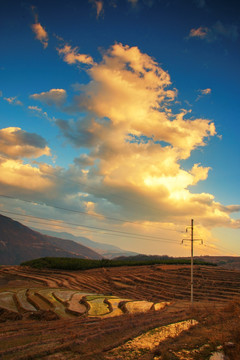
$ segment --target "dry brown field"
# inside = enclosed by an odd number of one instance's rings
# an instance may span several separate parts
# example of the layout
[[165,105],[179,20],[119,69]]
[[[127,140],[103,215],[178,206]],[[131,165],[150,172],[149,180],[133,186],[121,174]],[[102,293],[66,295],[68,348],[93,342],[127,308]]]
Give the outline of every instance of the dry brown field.
[[[16,266],[4,266],[0,268],[0,287],[7,299],[13,299],[9,307],[0,306],[0,358],[20,360],[27,359],[46,359],[120,360],[135,359],[148,360],[209,359],[213,351],[223,351],[230,360],[239,360],[240,352],[240,272],[225,269],[218,267],[194,266],[194,307],[190,306],[190,267],[185,265],[152,265],[149,266],[124,267],[78,271],[39,270]],[[148,301],[153,304],[166,302],[170,304],[157,311],[152,307],[145,311],[136,312],[131,310],[135,305],[121,307],[121,312],[115,307],[116,299],[131,300],[133,305]],[[81,299],[78,293],[95,294],[93,298],[89,297],[85,303],[87,311],[73,312]],[[94,310],[101,300],[101,309],[111,307],[107,317],[104,312],[99,314]],[[30,310],[35,301],[40,304],[38,309]],[[178,331],[172,330],[171,325],[177,323]],[[26,304],[26,294],[33,301]],[[66,311],[70,304],[73,311]],[[188,319],[193,326],[188,327]],[[54,294],[59,296],[51,300]]]

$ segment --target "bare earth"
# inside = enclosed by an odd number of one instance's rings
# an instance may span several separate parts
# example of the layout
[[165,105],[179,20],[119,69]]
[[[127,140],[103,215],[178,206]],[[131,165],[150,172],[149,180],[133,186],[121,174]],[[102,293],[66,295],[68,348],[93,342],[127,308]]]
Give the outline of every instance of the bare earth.
[[195,304],[193,308],[189,304],[190,292],[189,288],[190,278],[190,266],[170,266],[153,265],[144,266],[97,269],[82,271],[63,271],[37,270],[16,266],[4,266],[0,268],[0,359],[84,359],[88,360],[107,359],[116,360],[135,359],[148,360],[207,359],[220,345],[231,359],[238,360],[240,337],[239,319],[240,313],[240,272],[213,267],[196,266],[194,270],[194,296]]

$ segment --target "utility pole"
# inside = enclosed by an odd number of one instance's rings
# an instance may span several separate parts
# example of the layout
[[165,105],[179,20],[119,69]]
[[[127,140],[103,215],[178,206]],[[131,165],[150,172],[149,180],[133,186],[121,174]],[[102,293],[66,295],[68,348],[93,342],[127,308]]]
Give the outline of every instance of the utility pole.
[[193,307],[193,242],[196,241],[201,241],[203,243],[202,239],[194,239],[194,224],[193,226],[194,221],[195,220],[191,219],[191,226],[186,228],[186,232],[188,232],[189,227],[191,230],[191,238],[189,239],[182,239],[182,244],[185,241],[190,241],[191,243],[191,304]]
[[191,305],[193,305],[193,219],[191,219]]

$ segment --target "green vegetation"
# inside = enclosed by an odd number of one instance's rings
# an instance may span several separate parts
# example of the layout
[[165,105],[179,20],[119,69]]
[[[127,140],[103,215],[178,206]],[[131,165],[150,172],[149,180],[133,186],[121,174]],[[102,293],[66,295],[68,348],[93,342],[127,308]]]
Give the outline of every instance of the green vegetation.
[[[36,259],[21,263],[21,266],[28,266],[33,268],[42,269],[49,269],[72,270],[83,270],[97,268],[115,267],[124,266],[134,266],[153,265],[158,264],[173,265],[183,265],[190,264],[190,259],[178,258],[157,259],[143,260],[145,261],[124,260],[114,260],[104,259],[100,260],[82,259],[71,258],[59,257],[45,257],[43,258]],[[215,264],[198,260],[194,260],[194,265],[205,265],[216,266]]]

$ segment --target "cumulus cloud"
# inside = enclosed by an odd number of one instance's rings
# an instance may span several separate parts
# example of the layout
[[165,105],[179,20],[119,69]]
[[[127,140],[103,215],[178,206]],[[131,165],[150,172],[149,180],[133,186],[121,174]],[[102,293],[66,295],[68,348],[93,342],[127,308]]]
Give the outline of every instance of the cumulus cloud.
[[63,56],[63,60],[67,63],[70,64],[83,63],[81,64],[93,65],[94,62],[91,56],[85,54],[81,54],[79,53],[79,49],[76,47],[72,48],[70,45],[66,44],[61,48],[57,48],[59,55]]
[[75,166],[76,165],[82,167],[86,167],[94,165],[95,159],[93,157],[89,156],[86,154],[81,154],[79,157],[74,159]]
[[0,154],[7,156],[14,159],[25,157],[30,158],[37,158],[43,155],[51,156],[50,150],[45,140],[41,136],[34,133],[29,133],[17,127],[7,127],[9,128],[4,128],[0,130]]
[[[216,134],[214,122],[204,118],[193,118],[190,113],[183,109],[171,111],[172,106],[176,102],[177,90],[173,88],[170,76],[155,60],[135,47],[125,46],[117,43],[103,53],[102,61],[93,64],[86,70],[90,78],[89,83],[78,86],[79,94],[75,96],[73,108],[86,115],[73,120],[57,119],[55,123],[68,141],[75,147],[80,149],[80,153],[68,169],[54,168],[46,164],[34,162],[26,165],[20,158],[36,158],[42,155],[51,155],[45,140],[38,135],[25,132],[19,128],[2,129],[0,133],[0,178],[0,190],[7,194],[21,193],[30,198],[34,195],[34,199],[72,209],[79,209],[92,214],[114,215],[114,217],[137,222],[137,230],[147,234],[155,232],[147,224],[165,223],[167,228],[184,227],[193,216],[206,231],[217,226],[223,226],[235,228],[240,226],[239,221],[232,219],[231,214],[240,210],[238,205],[221,205],[210,193],[199,193],[191,191],[199,182],[207,179],[210,168],[199,163],[193,164],[189,170],[184,168],[182,160],[189,158],[194,149],[206,146],[209,138]],[[49,104],[62,104],[67,96],[64,89],[53,89],[47,92],[31,95],[33,99]],[[211,94],[211,88],[199,90],[201,96]],[[43,110],[37,106],[29,106],[29,110],[39,113]],[[119,224],[111,222],[111,229],[119,229]],[[129,224],[122,224],[123,229],[130,229]]]
[[63,89],[51,89],[51,90],[37,94],[30,95],[30,98],[37,100],[50,106],[55,105],[59,106],[63,104],[66,100],[66,91]]
[[5,159],[0,156],[0,187],[2,192],[6,194],[12,194],[16,193],[20,191],[22,195],[29,193],[40,194],[47,191],[50,195],[51,191],[53,191],[55,186],[53,181],[42,174],[38,168],[34,167],[29,164],[24,164],[22,160],[10,159]]
[[[214,123],[208,119],[198,118],[190,118],[189,113],[184,109],[174,114],[171,110],[171,106],[175,101],[177,94],[177,90],[171,88],[171,80],[169,74],[158,65],[154,59],[143,53],[136,47],[131,47],[120,44],[115,44],[103,54],[102,62],[93,64],[88,71],[91,81],[87,84],[80,87],[81,93],[75,97],[74,107],[89,114],[75,121],[60,120],[56,122],[62,133],[75,147],[88,148],[88,152],[75,159],[75,164],[80,168],[89,167],[81,181],[86,185],[84,191],[89,192],[90,186],[92,199],[96,204],[96,212],[101,213],[99,198],[104,197],[108,203],[116,205],[116,211],[122,212],[126,218],[141,222],[148,221],[166,221],[170,223],[183,223],[191,216],[196,216],[204,226],[211,227],[219,225],[236,226],[236,221],[231,219],[230,214],[239,208],[232,206],[225,208],[216,202],[213,195],[207,193],[193,194],[190,189],[201,181],[207,179],[210,168],[195,163],[190,170],[186,170],[181,167],[181,160],[189,158],[193,150],[206,145],[209,137],[215,136],[216,132]],[[203,95],[210,94],[211,90],[208,88],[200,91]]]
[[215,41],[222,38],[229,39],[233,41],[237,40],[239,36],[238,29],[237,25],[231,24],[224,24],[220,21],[218,21],[211,27],[202,27],[190,29],[189,38],[196,38],[203,39],[209,42]]
[[8,102],[9,104],[14,105],[18,105],[22,106],[24,104],[19,100],[18,100],[17,96],[13,97],[9,97],[9,98],[4,97],[4,100]]

